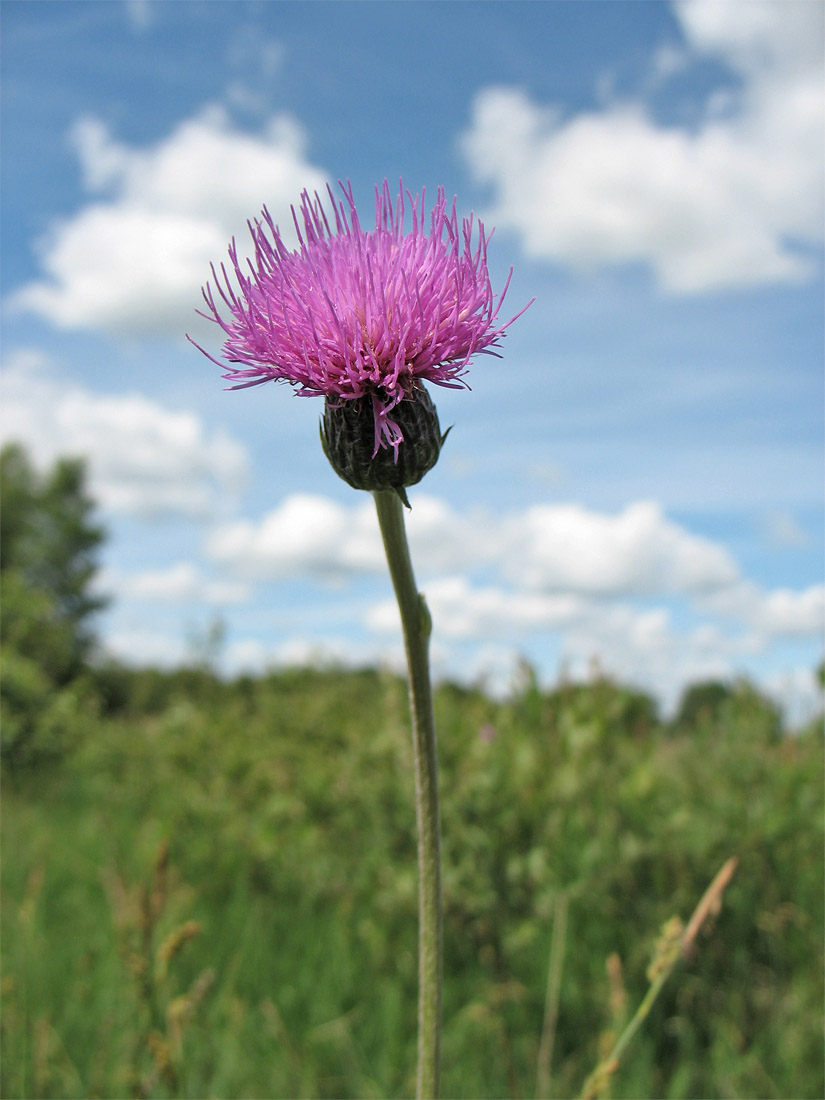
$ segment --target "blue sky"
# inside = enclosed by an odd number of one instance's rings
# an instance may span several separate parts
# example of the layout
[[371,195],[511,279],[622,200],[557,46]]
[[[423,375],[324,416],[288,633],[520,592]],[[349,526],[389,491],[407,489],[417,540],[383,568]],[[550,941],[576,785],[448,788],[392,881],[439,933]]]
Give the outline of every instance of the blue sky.
[[524,656],[547,684],[600,667],[672,703],[691,679],[748,674],[798,712],[815,702],[811,671],[823,653],[823,7],[819,3],[705,0],[678,3],[465,3],[25,2],[3,3],[3,438],[21,438],[42,466],[64,453],[84,453],[109,536],[101,584],[114,600],[100,627],[106,647],[127,661],[175,663],[217,617],[227,629],[221,660],[227,671],[310,660],[400,664],[401,650],[370,499],[335,478],[317,444],[320,404],[277,386],[227,393],[216,368],[184,341],[186,330],[217,354],[220,334],[194,315],[208,270],[265,202],[283,227],[302,189],[350,178],[364,221],[372,215],[374,184],[386,178],[433,195],[438,184],[497,228],[489,252],[494,288],[515,268],[507,300],[513,313],[534,295],[537,301],[508,333],[501,360],[480,356],[468,377],[472,390],[434,392],[442,423],[455,425],[438,465],[411,494],[410,530],[417,570],[435,618],[433,657],[438,674],[507,690]]

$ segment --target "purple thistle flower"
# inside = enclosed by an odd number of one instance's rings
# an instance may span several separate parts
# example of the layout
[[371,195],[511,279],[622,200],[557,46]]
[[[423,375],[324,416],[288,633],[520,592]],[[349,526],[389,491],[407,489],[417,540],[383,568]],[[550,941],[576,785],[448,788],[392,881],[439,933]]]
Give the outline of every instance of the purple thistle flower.
[[[426,232],[424,193],[414,198],[401,187],[394,203],[386,180],[376,191],[375,229],[361,229],[350,184],[339,183],[345,199],[337,204],[331,189],[327,188],[334,215],[332,227],[318,195],[302,194],[300,212],[292,211],[300,248],[289,251],[267,209],[250,226],[255,258],[242,267],[234,238],[228,251],[238,291],[224,266],[212,272],[219,303],[209,282],[202,291],[209,313],[200,314],[220,325],[227,337],[221,353],[231,366],[205,354],[223,369],[234,390],[276,380],[289,382],[301,396],[324,396],[331,407],[366,398],[372,405],[375,456],[381,447],[393,447],[396,461],[404,433],[390,413],[401,402],[414,396],[423,381],[459,389],[471,356],[482,352],[492,354],[506,328],[521,314],[500,325],[497,318],[511,278],[495,301],[487,266],[488,236],[479,220],[475,247],[473,216],[459,224],[454,200],[450,208],[440,187]],[[405,231],[406,197],[412,209],[411,228]]]

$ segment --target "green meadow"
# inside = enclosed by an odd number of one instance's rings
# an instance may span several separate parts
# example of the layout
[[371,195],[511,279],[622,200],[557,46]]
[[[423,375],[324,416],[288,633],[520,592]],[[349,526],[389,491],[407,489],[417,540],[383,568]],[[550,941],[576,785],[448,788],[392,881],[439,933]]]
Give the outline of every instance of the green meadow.
[[[412,777],[405,686],[381,672],[298,671],[226,683],[197,668],[166,674],[108,668],[65,688],[41,720],[63,739],[63,752],[44,736],[42,756],[6,767],[3,790],[3,1095],[7,1097],[404,1097],[414,1092],[416,979],[416,874]],[[823,758],[819,725],[789,736],[779,729],[774,709],[744,684],[713,694],[669,726],[658,721],[648,700],[608,681],[546,693],[528,684],[506,704],[447,685],[436,694],[442,778],[446,926],[445,1097],[535,1096],[554,919],[562,898],[567,912],[549,1094],[574,1095],[644,994],[648,967],[661,926],[673,914],[686,920],[716,870],[732,854],[740,862],[719,911],[666,987],[609,1086],[614,1097],[820,1097],[823,1093]]]
[[[2,916],[2,1094],[5,1098],[409,1097],[415,1089],[417,968],[417,872],[409,716],[404,681],[380,670],[284,670],[254,679],[221,680],[205,658],[177,671],[132,670],[94,660],[95,558],[102,540],[79,462],[59,462],[48,475],[36,475],[18,447],[2,453]],[[774,705],[746,683],[698,685],[687,691],[675,717],[665,722],[649,697],[604,678],[542,691],[528,667],[508,700],[495,702],[481,689],[442,685],[435,693],[441,775],[445,918],[444,1097],[573,1097],[624,1029],[649,987],[647,972],[666,922],[688,919],[717,870],[732,856],[739,862],[731,883],[598,1096],[615,1097],[820,1098],[823,1094],[823,745],[821,722],[787,731]]]

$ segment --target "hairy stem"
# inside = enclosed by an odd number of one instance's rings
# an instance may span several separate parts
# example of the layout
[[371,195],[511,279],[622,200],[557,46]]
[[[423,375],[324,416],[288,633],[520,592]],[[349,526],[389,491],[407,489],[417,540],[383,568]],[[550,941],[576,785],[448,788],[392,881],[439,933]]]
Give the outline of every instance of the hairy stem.
[[442,979],[442,910],[437,748],[428,654],[431,621],[423,596],[417,591],[407,541],[401,500],[394,491],[374,491],[379,523],[401,618],[408,667],[415,767],[419,881],[419,987],[417,1095],[420,1100],[435,1100],[439,1095]]

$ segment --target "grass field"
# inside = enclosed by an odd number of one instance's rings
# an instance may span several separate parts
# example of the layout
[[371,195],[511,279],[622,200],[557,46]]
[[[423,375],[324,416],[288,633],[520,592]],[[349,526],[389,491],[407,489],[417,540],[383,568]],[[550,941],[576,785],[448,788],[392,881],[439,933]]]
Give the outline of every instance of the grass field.
[[[61,753],[6,770],[3,779],[3,1097],[404,1097],[414,1093],[416,982],[416,873],[410,737],[404,684],[383,672],[286,672],[224,685],[205,672],[128,674],[111,670],[65,693],[53,722],[64,740]],[[510,702],[496,704],[480,692],[443,686],[437,694],[445,881],[445,1018],[443,1092],[446,1097],[534,1097],[554,914],[567,910],[559,1017],[553,1038],[552,1096],[575,1096],[603,1049],[645,994],[645,972],[662,925],[674,913],[686,919],[718,867],[732,854],[740,861],[720,912],[669,984],[610,1085],[614,1097],[821,1097],[823,1093],[823,746],[819,726],[784,736],[770,708],[744,684],[682,724],[663,725],[638,695],[605,681],[546,694],[530,683]]]

